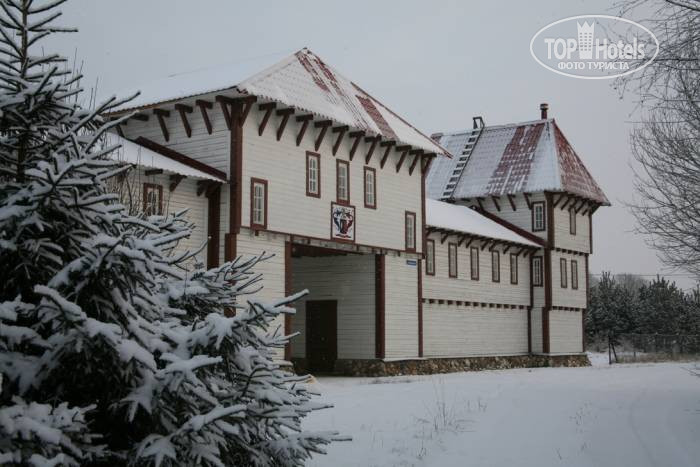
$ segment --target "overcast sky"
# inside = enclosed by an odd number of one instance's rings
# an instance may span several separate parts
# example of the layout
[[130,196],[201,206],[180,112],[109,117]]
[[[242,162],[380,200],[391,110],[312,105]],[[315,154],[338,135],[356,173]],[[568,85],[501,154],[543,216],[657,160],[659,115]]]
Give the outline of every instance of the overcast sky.
[[[76,49],[89,87],[99,78],[98,94],[105,96],[172,74],[264,56],[283,57],[305,46],[426,133],[469,128],[473,116],[482,115],[487,125],[539,119],[539,102],[549,102],[550,112],[614,206],[600,208],[594,216],[594,252],[590,264],[592,273],[608,270],[617,273],[655,274],[663,269],[656,256],[634,232],[635,221],[624,205],[633,195],[629,134],[634,108],[634,95],[621,99],[608,80],[579,80],[558,75],[539,66],[529,54],[529,40],[544,25],[565,17],[584,14],[614,14],[610,1],[502,1],[498,2],[430,1],[366,1],[338,2],[322,1],[264,2],[144,0],[71,0],[64,8],[62,23],[79,27],[79,33],[62,36],[52,42],[59,52],[73,57]],[[689,277],[673,276],[679,285],[687,287],[694,285]]]

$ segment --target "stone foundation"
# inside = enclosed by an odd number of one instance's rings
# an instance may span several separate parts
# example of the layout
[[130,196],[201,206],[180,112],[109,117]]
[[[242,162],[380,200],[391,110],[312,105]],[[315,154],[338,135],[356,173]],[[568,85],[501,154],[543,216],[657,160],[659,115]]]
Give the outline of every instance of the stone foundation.
[[[543,367],[576,367],[591,366],[586,354],[578,354],[576,355],[551,355],[493,356],[454,358],[432,358],[390,361],[345,359],[336,361],[334,374],[338,375],[351,376],[374,376],[423,375],[430,374],[514,368]],[[299,374],[308,373],[305,359],[293,359],[295,371]]]

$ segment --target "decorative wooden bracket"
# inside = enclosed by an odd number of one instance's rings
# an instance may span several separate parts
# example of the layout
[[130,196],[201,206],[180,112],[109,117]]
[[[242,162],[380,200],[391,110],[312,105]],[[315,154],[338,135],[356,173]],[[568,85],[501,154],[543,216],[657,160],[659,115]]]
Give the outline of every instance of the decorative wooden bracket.
[[276,115],[281,116],[282,118],[276,134],[277,141],[280,141],[283,135],[286,126],[290,116],[294,114],[294,108],[287,108],[283,109],[276,110]]
[[446,232],[445,234],[444,232],[441,238],[440,241],[441,244],[445,244],[444,243],[450,235],[450,232]]
[[491,197],[493,202],[496,207],[498,212],[502,211],[501,210],[500,204],[498,201],[498,197],[494,196]]
[[410,146],[404,145],[406,146],[397,146],[397,151],[401,152],[401,155],[399,160],[396,166],[396,172],[398,173],[400,170],[410,149]]
[[417,151],[412,151],[412,153],[416,153],[415,154],[414,158],[409,168],[409,177],[413,172],[419,160],[422,157],[423,151],[421,150]]
[[516,196],[512,194],[508,194],[507,197],[513,211],[516,211],[515,197]]
[[366,136],[365,141],[371,143],[370,148],[369,148],[365,158],[365,164],[369,164],[370,161],[377,145],[381,140],[381,135],[377,135],[376,137],[367,137]]
[[523,193],[524,197],[525,197],[526,203],[528,207],[528,209],[532,210],[532,201],[531,201],[529,193]]
[[257,100],[257,96],[248,96],[243,99],[243,105],[238,124],[242,128],[248,116],[253,105]]
[[266,126],[274,109],[276,108],[276,103],[272,102],[267,103],[263,103],[258,106],[259,110],[266,112],[263,117],[262,121],[259,126],[258,131],[259,136],[262,136],[264,132]]
[[352,161],[354,157],[354,155],[361,140],[365,133],[364,131],[355,131],[349,133],[349,137],[354,138],[356,138],[355,139],[352,145],[349,156],[350,161]]
[[328,129],[333,123],[331,120],[324,120],[313,123],[316,128],[320,128],[320,132],[316,139],[315,144],[315,150],[318,151],[322,143]]
[[227,128],[230,130],[232,122],[231,121],[232,116],[228,106],[232,101],[232,99],[225,96],[218,95],[214,98],[219,104],[223,114]]
[[213,103],[208,101],[202,100],[196,100],[195,104],[200,108],[201,115],[208,133],[208,134],[212,134],[213,128],[207,112],[208,108],[210,111],[213,107]]
[[149,119],[148,115],[140,113],[134,115],[130,118],[140,121],[145,122],[149,120]]
[[157,118],[163,135],[165,142],[169,141],[169,133],[166,126],[165,122],[165,118],[168,118],[170,115],[170,111],[156,108],[153,111]]
[[178,112],[188,137],[191,137],[192,133],[191,127],[188,121],[186,114],[193,112],[193,108],[190,106],[182,104],[175,104],[175,108]]
[[178,174],[173,174],[169,176],[170,180],[169,191],[172,192],[174,191],[182,180],[186,178],[186,176]]
[[332,149],[332,155],[335,156],[343,139],[344,136],[348,130],[348,126],[343,126],[339,127],[333,127],[332,132],[338,133],[338,135]]
[[476,199],[478,204],[481,211],[483,211],[485,210],[483,204],[483,200],[486,198],[481,197],[477,197]]
[[380,168],[383,168],[386,162],[387,161],[392,148],[396,145],[396,141],[385,141],[380,144],[380,146],[382,146],[386,148],[382,157],[380,161]]
[[309,122],[313,120],[313,114],[307,114],[305,115],[297,116],[296,121],[302,123],[301,127],[296,139],[296,146],[300,145],[302,141],[309,124]]
[[163,173],[163,170],[161,169],[146,169],[144,172],[146,176],[153,176],[158,175]]

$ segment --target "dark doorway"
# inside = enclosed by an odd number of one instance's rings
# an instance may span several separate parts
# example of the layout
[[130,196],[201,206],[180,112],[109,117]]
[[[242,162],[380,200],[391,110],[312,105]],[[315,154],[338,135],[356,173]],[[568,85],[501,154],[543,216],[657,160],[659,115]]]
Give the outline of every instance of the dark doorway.
[[309,371],[317,373],[329,373],[333,372],[335,362],[337,358],[337,300],[306,301],[306,356],[309,367]]

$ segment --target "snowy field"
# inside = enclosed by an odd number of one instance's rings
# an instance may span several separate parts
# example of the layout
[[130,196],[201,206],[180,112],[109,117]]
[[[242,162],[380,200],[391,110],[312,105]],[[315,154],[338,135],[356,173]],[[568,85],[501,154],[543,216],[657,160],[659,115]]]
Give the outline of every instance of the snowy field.
[[306,429],[333,429],[353,437],[353,442],[337,443],[330,448],[327,456],[318,456],[308,465],[323,466],[560,466],[663,467],[700,466],[700,378],[688,372],[699,364],[691,363],[636,364],[607,366],[607,355],[593,355],[591,368],[552,368],[507,370],[410,377],[368,378],[321,377],[313,386],[322,393],[322,400],[335,404],[335,408],[314,414],[306,424]]

